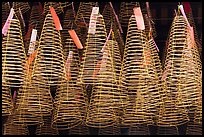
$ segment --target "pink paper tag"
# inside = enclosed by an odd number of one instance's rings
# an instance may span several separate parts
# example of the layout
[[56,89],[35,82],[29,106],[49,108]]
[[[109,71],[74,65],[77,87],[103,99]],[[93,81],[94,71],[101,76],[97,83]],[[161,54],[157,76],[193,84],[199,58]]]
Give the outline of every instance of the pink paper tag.
[[152,38],[155,46],[158,52],[159,52],[159,48],[158,48],[156,43],[155,42],[153,38]]
[[190,26],[190,25],[187,18],[183,8],[183,5],[179,5],[179,8],[183,16],[187,22],[188,26],[189,28]]
[[188,30],[190,34],[190,38],[191,40],[190,41],[192,42],[186,42],[188,43],[188,47],[189,49],[194,47],[195,42],[194,35],[194,31],[193,27],[189,27],[191,28],[188,28]]
[[35,49],[35,44],[37,35],[37,31],[38,30],[34,29],[32,31],[30,43],[29,47],[28,54],[32,54],[33,53]]
[[104,50],[109,38],[110,38],[112,30],[112,29],[111,27],[109,34],[103,47],[101,51],[102,52],[104,52]]
[[97,17],[99,13],[99,7],[94,7],[93,6],[91,15],[90,19],[88,33],[91,34],[95,34],[96,27]]
[[10,13],[7,19],[5,24],[4,25],[3,30],[2,28],[2,33],[5,37],[6,36],[10,25],[10,21],[13,17],[14,13],[14,9],[12,8],[11,7]]
[[145,28],[144,21],[140,7],[136,7],[132,10],[134,10],[134,14],[136,19],[137,26],[139,30],[144,30]]

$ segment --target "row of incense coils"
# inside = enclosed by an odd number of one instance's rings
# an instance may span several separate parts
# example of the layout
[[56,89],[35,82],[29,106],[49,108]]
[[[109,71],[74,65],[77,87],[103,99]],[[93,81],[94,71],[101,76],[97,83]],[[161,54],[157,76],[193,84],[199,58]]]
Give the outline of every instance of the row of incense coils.
[[[87,127],[100,128],[100,134],[119,134],[118,128],[122,128],[131,127],[130,133],[135,134],[148,134],[147,125],[157,125],[161,134],[163,134],[163,129],[170,127],[166,134],[178,129],[173,127],[188,123],[187,132],[189,134],[201,133],[202,127],[202,74],[201,61],[195,36],[195,42],[191,39],[186,20],[181,14],[176,15],[173,21],[168,39],[168,47],[165,54],[164,70],[162,67],[155,45],[153,37],[147,37],[147,30],[138,30],[134,14],[130,17],[129,22],[124,50],[120,49],[119,43],[122,43],[119,34],[117,23],[113,22],[110,28],[110,33],[106,31],[106,26],[102,15],[98,14],[97,18],[95,34],[87,34],[88,29],[84,29],[87,35],[84,45],[84,52],[81,60],[79,52],[69,34],[63,30],[61,32],[56,30],[51,14],[48,10],[40,34],[39,41],[36,42],[36,56],[34,60],[30,65],[29,69],[25,69],[25,65],[28,58],[24,45],[24,39],[22,33],[21,24],[19,18],[16,14],[10,23],[10,27],[6,36],[2,38],[2,116],[8,116],[8,119],[4,125],[4,134],[28,134],[27,126],[37,125],[36,134],[58,134],[58,130],[63,130],[70,129],[72,133],[87,134]],[[11,93],[11,87],[17,88],[15,100],[12,100]],[[68,68],[67,70],[66,57],[71,56]],[[56,88],[54,96],[53,94],[52,87]],[[188,49],[189,43],[195,45]],[[108,33],[110,34],[109,40],[106,40]],[[14,131],[12,126],[18,127]],[[87,90],[92,92],[88,95]],[[74,24],[72,20],[69,24]]]

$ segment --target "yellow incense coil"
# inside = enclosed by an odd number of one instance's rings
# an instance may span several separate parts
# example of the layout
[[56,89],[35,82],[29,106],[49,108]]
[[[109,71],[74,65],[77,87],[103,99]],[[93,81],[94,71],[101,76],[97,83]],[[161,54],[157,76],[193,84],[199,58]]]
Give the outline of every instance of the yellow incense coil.
[[30,10],[31,8],[29,4],[29,2],[13,2],[14,6],[13,4],[14,11],[18,11],[19,9],[19,7],[22,13],[23,14]]
[[18,19],[11,19],[10,28],[8,29],[7,36],[5,37],[3,37],[2,46],[2,72],[4,75],[5,81],[7,81],[9,87],[19,87],[22,85],[24,76],[24,65],[26,56],[24,46],[21,32],[20,23]]
[[120,6],[120,10],[119,19],[122,27],[127,27],[128,25],[129,20],[130,18],[133,14],[133,8],[140,3],[136,2],[121,2]]
[[[56,128],[59,130],[71,129],[81,125],[85,116],[87,103],[86,104],[85,95],[82,85],[78,84],[77,82],[80,64],[79,61],[79,57],[78,50],[70,36],[67,34],[68,36],[65,43],[65,48],[67,49],[66,58],[68,58],[65,64],[65,65],[69,65],[69,72],[67,69],[65,72],[70,74],[68,78],[66,77],[63,82],[59,83],[55,99],[53,122],[52,123],[54,128]],[[68,66],[64,67],[67,68]]]
[[17,116],[14,115],[10,115],[8,118],[8,119],[4,125],[3,129],[4,128],[3,136],[4,135],[29,135],[29,132],[26,126],[24,125],[20,125],[13,122],[13,118]]
[[98,6],[98,2],[80,2],[79,6],[75,20],[75,22],[78,26],[87,27],[89,26],[90,16],[92,12],[92,8]]
[[[197,69],[196,64],[198,64],[193,58],[193,54],[190,54],[190,50],[194,50],[192,49],[188,49],[188,41],[187,43],[188,37],[188,33],[186,32],[187,24],[183,16],[176,16],[173,21],[171,29],[170,34],[166,58],[165,63],[165,67],[162,80],[165,80],[166,98],[164,101],[164,106],[162,107],[160,112],[161,116],[159,116],[159,125],[166,126],[177,126],[185,123],[189,121],[189,117],[187,111],[194,111],[189,108],[190,107],[195,105],[194,101],[197,97],[199,92],[199,85],[198,88],[195,82],[196,86],[192,85],[192,81],[194,83],[196,78],[192,75],[198,75],[197,71],[200,72]],[[191,65],[193,64],[192,62],[196,63],[195,65]],[[188,63],[188,68],[187,66]]]
[[43,118],[44,122],[44,124],[42,125],[38,125],[36,131],[36,135],[58,135],[58,131],[54,129],[51,127],[51,123],[52,119],[51,116],[48,116]]
[[7,116],[11,115],[13,107],[12,95],[11,94],[9,86],[8,86],[6,81],[5,80],[4,76],[2,76],[2,116]]
[[153,119],[157,119],[162,99],[164,94],[161,82],[159,85],[159,75],[157,71],[158,63],[158,56],[156,61],[154,56],[155,52],[156,51],[152,51],[152,44],[148,41],[146,37],[145,30],[137,30],[136,20],[134,15],[132,15],[129,22],[128,31],[126,40],[126,44],[124,52],[124,57],[122,65],[121,79],[121,83],[122,89],[127,96],[127,100],[125,110],[123,125],[126,126],[142,124],[153,124]]
[[78,79],[80,84],[93,84],[96,78],[97,77],[93,77],[93,74],[96,66],[98,62],[101,58],[102,54],[101,50],[104,45],[104,44],[106,40],[106,34],[104,21],[102,15],[100,15],[97,17],[96,28],[95,34],[88,34],[85,46],[85,49],[82,61],[79,75],[79,79]]
[[61,37],[60,32],[56,30],[51,14],[49,12],[46,17],[44,23],[40,38],[39,43],[37,56],[35,60],[33,75],[33,77],[35,77],[42,76],[45,80],[44,76],[48,80],[47,83],[53,86],[57,86],[58,82],[58,79],[62,79],[65,75],[64,74],[64,63],[65,61],[62,46],[61,41]]
[[179,135],[178,128],[175,126],[171,126],[169,127],[158,127],[157,131],[157,135]]

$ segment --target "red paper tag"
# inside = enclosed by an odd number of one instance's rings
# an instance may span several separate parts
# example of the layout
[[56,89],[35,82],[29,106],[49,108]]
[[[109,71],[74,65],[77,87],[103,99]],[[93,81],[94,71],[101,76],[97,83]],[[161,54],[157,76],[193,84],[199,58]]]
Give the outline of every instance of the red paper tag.
[[50,11],[52,15],[56,29],[57,30],[62,30],[62,29],[59,18],[58,17],[53,7],[50,7]]
[[76,33],[75,30],[68,30],[69,33],[74,42],[78,49],[83,49],[83,47],[79,39],[79,38]]
[[191,13],[191,7],[189,2],[183,2],[185,12],[187,13]]

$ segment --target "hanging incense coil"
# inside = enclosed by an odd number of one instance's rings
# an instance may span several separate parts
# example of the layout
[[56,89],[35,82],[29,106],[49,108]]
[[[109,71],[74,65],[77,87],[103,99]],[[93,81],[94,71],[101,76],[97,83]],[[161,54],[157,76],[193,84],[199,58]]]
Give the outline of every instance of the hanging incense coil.
[[[2,4],[2,25],[4,25],[4,24],[6,21],[9,15],[10,10],[10,6],[9,2],[2,2],[1,6]],[[1,27],[3,28],[3,26]]]
[[30,10],[31,8],[29,4],[29,2],[13,2],[13,7],[15,11],[18,11],[20,7],[20,9],[22,14],[23,14]]
[[12,97],[9,87],[6,82],[4,76],[2,76],[2,116],[6,116],[11,115],[13,107]]
[[39,42],[37,58],[36,59],[34,67],[34,78],[36,76],[48,77],[46,78],[49,85],[52,84],[52,86],[57,86],[58,82],[58,79],[64,77],[64,67],[63,65],[65,61],[62,47],[61,40],[60,32],[55,29],[55,26],[52,17],[53,16],[49,13],[46,17],[44,23]]
[[114,68],[112,59],[113,57],[111,53],[110,47],[108,44],[107,46],[104,50],[102,59],[99,68],[95,68],[98,69],[98,74],[93,75],[96,77],[96,81],[92,92],[90,102],[87,113],[86,121],[86,125],[90,127],[101,128],[105,128],[113,125],[118,123],[118,121],[115,110],[117,108],[118,100],[116,97],[117,95],[117,89],[116,82],[117,82]]
[[175,126],[172,126],[168,127],[158,127],[157,135],[179,135],[178,128]]
[[120,6],[120,10],[119,19],[122,27],[127,27],[128,25],[129,20],[130,18],[133,14],[133,8],[138,5],[140,4],[137,2],[121,2]]
[[51,116],[46,116],[48,117],[44,117],[44,124],[42,125],[38,125],[37,129],[36,130],[36,135],[58,135],[58,131],[54,129],[51,127],[51,123],[52,119]]
[[93,77],[94,70],[98,62],[101,58],[102,54],[101,50],[104,45],[106,38],[106,34],[104,22],[102,15],[100,15],[97,17],[96,28],[95,34],[88,34],[84,53],[82,60],[81,67],[79,75],[79,83],[82,84],[93,84],[96,78],[97,77]]
[[154,58],[151,55],[151,50],[148,42],[146,36],[145,31],[137,29],[135,16],[133,14],[130,19],[129,24],[126,44],[124,52],[124,58],[122,67],[121,82],[122,86],[122,90],[126,93],[127,97],[127,105],[125,111],[123,125],[126,126],[142,124],[153,124],[153,119],[157,119],[159,110],[163,96],[164,95],[163,90],[159,85],[159,79],[154,62]]
[[130,127],[129,130],[129,135],[150,135],[148,126],[145,124],[143,125],[138,125],[135,127]]
[[86,111],[86,107],[85,92],[84,94],[82,85],[78,84],[77,82],[80,64],[79,63],[79,56],[78,51],[69,35],[65,44],[66,47],[68,51],[67,60],[65,64],[66,71],[66,77],[63,82],[59,84],[56,94],[55,101],[53,121],[52,123],[54,128],[56,128],[59,130],[71,129],[82,124]]
[[11,87],[19,87],[21,86],[23,81],[24,75],[23,71],[24,71],[23,67],[24,65],[26,56],[24,47],[23,42],[20,26],[20,23],[18,19],[11,19],[10,27],[8,30],[7,36],[5,37],[3,37],[2,46],[2,68],[5,80],[6,81],[8,82],[8,86]]
[[[189,61],[189,57],[186,56],[187,45],[187,31],[186,33],[187,24],[183,16],[176,16],[173,21],[170,34],[168,50],[167,57],[166,55],[164,74],[163,73],[164,78],[161,78],[165,81],[166,91],[166,100],[164,101],[164,105],[160,111],[161,115],[160,117],[159,115],[159,125],[168,126],[176,126],[181,125],[189,121],[189,116],[188,118],[187,110],[190,104],[193,103],[194,98],[196,98],[196,92],[199,92],[198,88],[194,90],[193,88],[197,88],[194,85],[190,84],[192,82],[191,79],[195,79],[195,77],[189,78],[189,75],[196,74],[194,70],[191,71],[193,72],[188,72],[192,70],[190,69],[196,68],[195,65],[187,67],[187,63],[192,63],[193,59],[191,58]],[[189,92],[189,87],[191,90],[191,86],[193,91]],[[188,52],[187,52],[188,55],[190,53]],[[185,60],[187,61],[186,63]],[[188,68],[191,67],[193,68]]]
[[75,20],[75,23],[79,26],[84,27],[88,27],[89,23],[92,10],[92,8],[98,6],[98,2],[80,2],[80,3],[77,13]]
[[7,122],[5,123],[3,129],[4,127],[4,131],[3,135],[29,135],[29,132],[26,126],[24,125],[19,125],[13,122],[13,117],[14,119],[15,115],[10,115],[8,118]]

